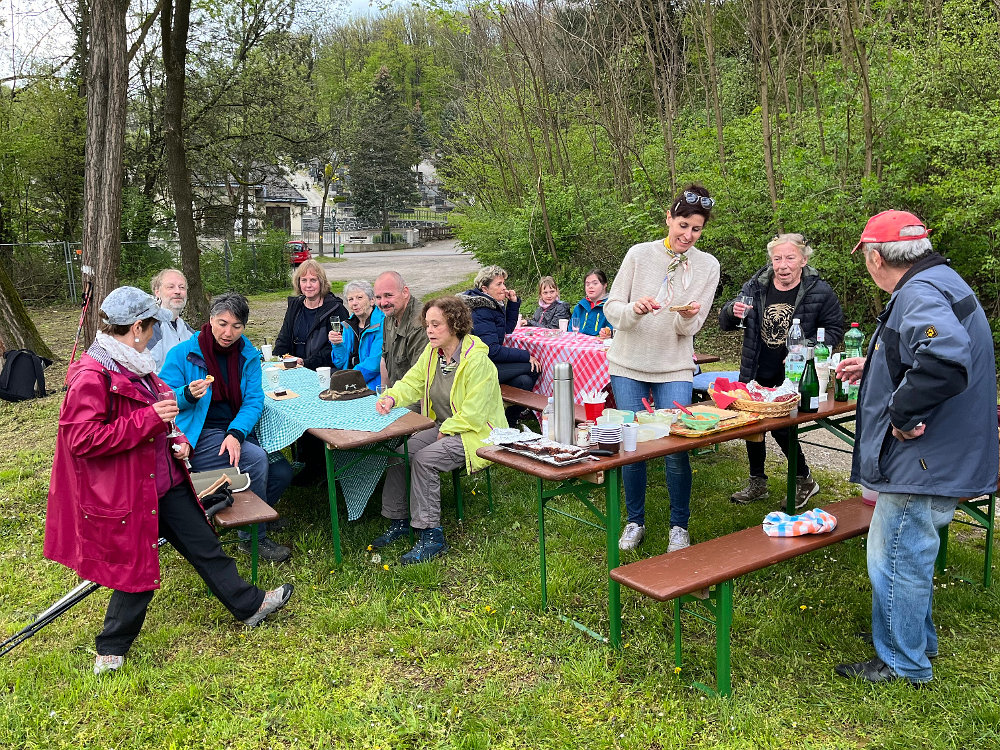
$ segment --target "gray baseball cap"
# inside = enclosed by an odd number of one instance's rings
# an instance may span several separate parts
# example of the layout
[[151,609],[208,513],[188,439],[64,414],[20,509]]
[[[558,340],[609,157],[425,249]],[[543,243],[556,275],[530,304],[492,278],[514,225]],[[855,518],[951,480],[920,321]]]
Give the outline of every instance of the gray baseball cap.
[[156,298],[140,289],[130,286],[122,286],[110,292],[101,304],[100,309],[104,314],[109,324],[116,325],[131,325],[137,321],[152,318],[165,322],[173,320],[173,313],[161,307]]

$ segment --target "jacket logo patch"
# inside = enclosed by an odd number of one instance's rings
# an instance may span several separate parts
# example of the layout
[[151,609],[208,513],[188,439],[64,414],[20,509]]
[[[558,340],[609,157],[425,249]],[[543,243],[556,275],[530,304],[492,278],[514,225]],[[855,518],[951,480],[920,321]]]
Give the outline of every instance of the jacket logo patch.
[[925,335],[929,338],[933,338],[937,336],[937,330],[933,325],[928,327],[925,331]]

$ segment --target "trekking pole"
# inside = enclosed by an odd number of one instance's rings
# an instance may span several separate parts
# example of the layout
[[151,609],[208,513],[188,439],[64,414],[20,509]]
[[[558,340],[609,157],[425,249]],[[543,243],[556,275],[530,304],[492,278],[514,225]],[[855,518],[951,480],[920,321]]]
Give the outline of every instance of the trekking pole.
[[[12,636],[0,643],[0,656],[7,654],[18,645],[32,637],[44,627],[52,622],[94,592],[101,588],[101,584],[86,580],[83,581],[41,613],[37,615],[34,621]],[[167,539],[160,537],[156,546],[161,547],[167,543]]]
[[[92,297],[93,287],[92,279],[93,275],[93,270],[91,266],[83,265],[81,271],[84,285],[83,292],[83,305],[74,344],[69,363],[70,365],[74,362],[80,339],[81,334]],[[67,374],[63,385],[68,385],[68,377],[69,373],[67,369]]]

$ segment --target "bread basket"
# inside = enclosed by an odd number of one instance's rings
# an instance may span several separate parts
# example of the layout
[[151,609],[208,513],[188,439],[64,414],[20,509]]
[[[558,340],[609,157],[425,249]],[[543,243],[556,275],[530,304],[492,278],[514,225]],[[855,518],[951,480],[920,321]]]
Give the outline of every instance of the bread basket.
[[[800,399],[797,398],[774,402],[763,402],[740,398],[736,398],[727,408],[742,411],[756,413],[769,418],[788,416],[798,405]],[[710,387],[708,392],[714,403],[715,401],[715,390]]]

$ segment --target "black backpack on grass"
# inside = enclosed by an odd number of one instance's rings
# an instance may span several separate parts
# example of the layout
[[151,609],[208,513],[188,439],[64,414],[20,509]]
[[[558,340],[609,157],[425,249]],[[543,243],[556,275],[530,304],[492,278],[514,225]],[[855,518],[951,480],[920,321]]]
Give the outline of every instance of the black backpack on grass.
[[3,368],[0,372],[0,398],[9,401],[22,401],[46,396],[44,374],[44,368],[52,364],[52,361],[42,357],[27,349],[6,351]]

